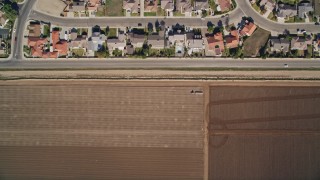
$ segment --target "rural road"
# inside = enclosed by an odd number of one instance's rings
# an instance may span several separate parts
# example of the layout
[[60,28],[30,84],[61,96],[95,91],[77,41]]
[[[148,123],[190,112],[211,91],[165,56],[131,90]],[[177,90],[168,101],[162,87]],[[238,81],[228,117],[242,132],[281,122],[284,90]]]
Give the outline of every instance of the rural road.
[[12,68],[10,69],[20,68],[24,69],[41,68],[46,69],[53,68],[51,69],[68,68],[103,68],[107,69],[118,68],[198,68],[202,67],[213,68],[284,68],[284,64],[288,64],[289,68],[320,68],[320,60],[297,60],[293,61],[281,60],[237,60],[211,59],[203,60],[199,59],[189,60],[185,59],[177,60],[170,59],[166,60],[148,59],[149,60],[129,59],[123,60],[122,58],[117,60],[53,60],[43,60],[21,61],[12,61],[0,62],[0,69],[5,69]]

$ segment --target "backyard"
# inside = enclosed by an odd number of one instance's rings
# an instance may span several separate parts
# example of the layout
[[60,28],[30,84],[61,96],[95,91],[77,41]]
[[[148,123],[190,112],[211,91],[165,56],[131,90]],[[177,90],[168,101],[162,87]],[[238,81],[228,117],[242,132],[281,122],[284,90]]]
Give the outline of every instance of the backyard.
[[270,35],[270,32],[265,30],[261,28],[259,28],[253,33],[254,34],[244,41],[244,56],[247,57],[254,57],[259,55],[259,54],[261,55],[259,51],[264,47],[268,40]]
[[124,5],[121,3],[119,3],[119,0],[106,0],[105,9],[105,15],[108,16],[123,16],[124,14],[122,7]]

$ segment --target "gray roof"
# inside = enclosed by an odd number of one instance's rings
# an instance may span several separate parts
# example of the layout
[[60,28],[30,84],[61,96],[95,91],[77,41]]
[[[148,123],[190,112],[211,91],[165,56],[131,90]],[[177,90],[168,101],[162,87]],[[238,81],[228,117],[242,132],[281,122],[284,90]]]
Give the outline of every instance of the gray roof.
[[274,0],[261,0],[260,2],[260,6],[264,6],[266,9],[273,10],[276,4]]
[[128,38],[133,46],[134,45],[135,45],[139,43],[144,43],[145,39],[145,35],[136,34],[132,33],[128,33]]
[[176,0],[176,7],[177,11],[182,11],[183,13],[186,12],[192,12],[193,8],[191,4],[191,0]]
[[298,14],[300,18],[305,18],[305,13],[308,13],[313,11],[314,10],[312,6],[312,3],[308,2],[303,2],[305,3],[300,3],[298,7]]
[[208,9],[209,7],[208,0],[195,0],[194,5],[194,9],[197,10]]
[[164,48],[165,40],[164,42],[164,37],[157,35],[149,35],[148,38],[148,44],[151,44],[152,46],[152,48]]
[[161,8],[165,10],[173,10],[174,8],[174,4],[173,0],[161,0]]
[[307,50],[307,46],[312,44],[312,40],[311,37],[308,37],[304,38],[306,37],[296,36],[298,37],[293,37],[291,41],[291,49],[294,50]]
[[189,48],[200,48],[198,49],[203,48],[203,43],[204,43],[203,39],[193,39],[189,41]]
[[287,17],[292,17],[297,15],[297,10],[296,6],[285,4],[279,4],[278,7],[278,12],[277,16],[280,17],[284,18]]
[[288,39],[280,38],[282,39],[275,37],[277,38],[271,38],[270,41],[270,46],[272,51],[275,51],[280,52],[278,51],[288,52],[290,47],[290,41]]
[[7,39],[9,35],[10,30],[6,28],[0,28],[0,38]]
[[320,0],[314,0],[314,14],[320,16]]

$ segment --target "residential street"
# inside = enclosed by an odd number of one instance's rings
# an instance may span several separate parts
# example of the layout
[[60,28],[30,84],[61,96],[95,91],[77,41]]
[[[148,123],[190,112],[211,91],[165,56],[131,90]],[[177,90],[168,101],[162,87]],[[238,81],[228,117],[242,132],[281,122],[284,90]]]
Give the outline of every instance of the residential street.
[[[289,68],[320,68],[320,61],[316,60],[310,60],[302,59],[297,61],[283,60],[272,61],[268,60],[235,60],[231,58],[227,59],[217,58],[208,59],[190,60],[183,59],[179,60],[169,59],[171,60],[156,60],[152,59],[144,60],[137,59],[123,60],[83,60],[79,61],[63,60],[62,59],[49,61],[50,60],[22,61],[23,35],[23,30],[28,19],[46,21],[59,26],[76,27],[91,27],[96,25],[113,27],[128,26],[137,27],[139,22],[144,26],[150,23],[154,23],[157,19],[159,22],[164,21],[166,26],[177,24],[183,24],[187,26],[202,27],[206,27],[208,22],[212,22],[216,26],[221,19],[221,16],[208,17],[204,19],[196,18],[175,17],[171,18],[145,17],[144,18],[138,17],[113,17],[91,18],[72,18],[54,17],[49,15],[32,9],[33,6],[36,0],[30,0],[26,2],[21,10],[17,26],[17,40],[13,50],[13,55],[11,61],[5,61],[0,63],[0,68],[87,68],[149,68],[172,67],[228,67],[259,68],[281,68],[285,64],[289,64]],[[228,14],[229,20],[230,18],[229,24],[239,22],[239,19],[244,16],[249,16],[253,17],[256,24],[261,27],[270,31],[282,33],[285,29],[295,34],[297,28],[302,26],[298,24],[283,24],[271,21],[261,16],[261,15],[254,11],[249,2],[245,0],[236,0],[237,4],[238,4],[236,9]],[[308,32],[315,32],[319,31],[319,26],[311,24],[304,24],[303,27]],[[226,17],[222,18],[223,23]]]

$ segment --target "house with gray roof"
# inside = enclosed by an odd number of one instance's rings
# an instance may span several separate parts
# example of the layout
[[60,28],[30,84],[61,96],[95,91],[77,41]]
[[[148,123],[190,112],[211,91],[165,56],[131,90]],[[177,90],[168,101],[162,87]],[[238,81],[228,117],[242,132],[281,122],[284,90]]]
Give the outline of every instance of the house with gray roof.
[[73,3],[69,5],[69,11],[72,12],[79,12],[87,10],[85,9],[86,7],[86,1],[84,0],[73,0]]
[[164,37],[159,35],[160,34],[151,34],[153,35],[149,35],[147,38],[147,41],[148,45],[151,45],[151,48],[154,49],[163,49],[165,45],[165,39]]
[[314,10],[314,15],[320,17],[320,0],[313,0]]
[[303,51],[307,50],[308,46],[308,45],[312,45],[312,38],[310,36],[306,37],[302,36],[295,36],[297,37],[293,37],[291,41],[291,50],[303,50]]
[[102,49],[103,45],[103,44],[105,41],[107,37],[103,34],[101,34],[101,30],[99,26],[96,26],[92,28],[92,35],[93,36],[89,37],[88,42],[88,50],[91,51],[98,51]]
[[133,48],[139,48],[143,47],[143,43],[144,44],[146,39],[145,36],[146,35],[140,34],[136,34],[132,32],[129,32],[127,38],[129,43],[135,47]]
[[274,0],[261,0],[260,3],[260,7],[263,7],[267,10],[273,11],[274,7],[275,9],[276,4]]
[[277,17],[280,18],[286,18],[293,17],[297,15],[297,10],[296,6],[282,3],[280,3],[278,4],[277,13]]
[[198,11],[201,10],[208,10],[210,6],[209,7],[208,0],[195,0],[194,3],[194,10]]
[[290,48],[290,41],[287,39],[283,38],[273,37],[274,38],[270,38],[269,43],[270,51],[271,53],[275,52],[277,53],[282,52],[286,53],[289,52]]
[[304,1],[300,3],[298,7],[298,16],[301,18],[309,17],[306,15],[310,12],[313,12],[314,10],[311,2],[307,1]]
[[123,51],[125,49],[126,45],[126,39],[125,35],[123,31],[117,31],[117,37],[115,38],[111,38],[106,40],[107,46],[108,48],[111,53],[116,49]]
[[10,32],[11,31],[7,28],[0,28],[0,38],[1,40],[5,40],[8,39]]
[[139,13],[140,11],[140,0],[123,0],[123,9],[124,9],[126,13]]
[[182,12],[180,13],[187,15],[185,16],[190,16],[192,15],[193,7],[191,3],[191,0],[176,0],[176,10]]
[[163,9],[165,11],[166,15],[167,16],[171,16],[173,12],[174,8],[174,0],[161,0],[161,9]]

